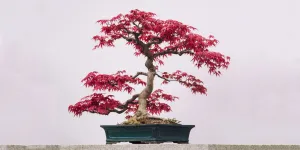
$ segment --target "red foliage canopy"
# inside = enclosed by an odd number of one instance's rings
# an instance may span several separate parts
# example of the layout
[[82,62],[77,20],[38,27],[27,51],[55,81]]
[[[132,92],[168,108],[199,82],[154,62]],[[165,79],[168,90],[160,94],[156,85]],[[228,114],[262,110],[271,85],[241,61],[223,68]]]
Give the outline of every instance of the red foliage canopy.
[[[98,43],[94,48],[110,47],[114,46],[114,42],[119,39],[125,39],[128,45],[132,45],[135,51],[133,55],[138,56],[143,55],[147,57],[151,57],[157,65],[164,65],[163,59],[173,55],[183,56],[187,55],[192,57],[192,61],[197,68],[201,68],[203,65],[209,68],[209,73],[217,76],[221,75],[220,69],[228,67],[230,58],[220,53],[211,51],[207,48],[217,45],[218,41],[211,35],[207,38],[193,32],[196,28],[184,24],[174,20],[161,20],[156,18],[154,13],[142,11],[136,9],[125,15],[120,14],[110,19],[97,21],[100,25],[102,34],[94,36],[93,39]],[[139,94],[133,95],[131,99],[122,104],[111,95],[106,96],[102,93],[96,93],[81,99],[83,100],[73,105],[69,106],[69,110],[76,115],[81,115],[84,111],[106,115],[111,112],[122,113],[136,112],[138,105],[137,99]],[[142,75],[147,76],[147,73],[139,72],[134,76],[125,75],[126,71],[120,71],[115,74],[109,75],[92,72],[87,75],[82,81],[87,87],[91,87],[96,91],[125,91],[130,93],[135,89],[128,84],[140,85],[147,84],[137,76]],[[165,85],[171,81],[176,81],[188,88],[194,93],[206,94],[207,89],[203,85],[202,81],[193,76],[181,71],[177,71],[173,73],[163,72],[161,75],[155,74],[162,79]],[[169,94],[164,94],[162,90],[158,89],[151,94],[148,98],[147,105],[148,112],[155,114],[159,114],[163,111],[167,112],[171,110],[170,106],[164,103],[159,102],[160,99],[172,101],[178,98]],[[149,50],[147,52],[145,48]]]

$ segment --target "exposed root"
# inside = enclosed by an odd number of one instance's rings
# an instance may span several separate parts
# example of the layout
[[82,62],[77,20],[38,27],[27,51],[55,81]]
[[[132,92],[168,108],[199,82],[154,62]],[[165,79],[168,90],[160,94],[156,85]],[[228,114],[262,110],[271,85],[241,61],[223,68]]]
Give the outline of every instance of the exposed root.
[[179,121],[175,119],[176,118],[172,119],[166,118],[168,119],[156,117],[150,116],[141,118],[133,117],[132,117],[120,124],[118,125],[133,125],[150,124],[178,124],[181,122]]

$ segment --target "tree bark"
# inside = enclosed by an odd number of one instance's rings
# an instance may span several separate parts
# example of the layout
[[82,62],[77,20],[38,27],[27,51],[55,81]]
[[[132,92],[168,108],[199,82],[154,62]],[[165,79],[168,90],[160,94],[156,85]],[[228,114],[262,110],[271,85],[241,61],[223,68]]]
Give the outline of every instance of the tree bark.
[[147,61],[146,61],[145,65],[148,69],[147,76],[147,81],[146,86],[139,95],[138,100],[139,106],[137,112],[135,113],[135,117],[140,118],[146,117],[148,116],[147,109],[147,100],[151,93],[152,93],[154,84],[154,78],[156,74],[155,68],[153,64],[153,59],[152,59],[148,57]]

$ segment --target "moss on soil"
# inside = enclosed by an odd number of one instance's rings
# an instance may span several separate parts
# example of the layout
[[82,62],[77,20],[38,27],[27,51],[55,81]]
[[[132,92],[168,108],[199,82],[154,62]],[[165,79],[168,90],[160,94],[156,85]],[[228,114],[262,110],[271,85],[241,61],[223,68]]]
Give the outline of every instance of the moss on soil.
[[168,118],[164,119],[166,118],[152,117],[146,117],[138,119],[137,119],[134,117],[132,117],[118,125],[133,125],[150,124],[178,124],[181,122],[175,119],[176,118],[170,119]]

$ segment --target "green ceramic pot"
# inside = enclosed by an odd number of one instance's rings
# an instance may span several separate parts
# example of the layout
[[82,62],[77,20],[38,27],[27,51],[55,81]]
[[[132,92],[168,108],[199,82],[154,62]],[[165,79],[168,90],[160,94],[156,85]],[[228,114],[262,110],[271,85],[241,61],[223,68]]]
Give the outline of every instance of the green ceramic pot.
[[191,129],[196,126],[194,125],[179,125],[159,124],[149,124],[145,125],[103,125],[99,126],[101,127],[105,130],[106,136],[106,143],[108,144],[112,144],[120,142],[129,142],[135,144],[159,143],[167,142],[171,142],[183,144],[187,144],[189,141],[189,136]]

